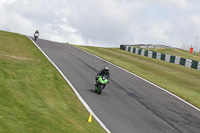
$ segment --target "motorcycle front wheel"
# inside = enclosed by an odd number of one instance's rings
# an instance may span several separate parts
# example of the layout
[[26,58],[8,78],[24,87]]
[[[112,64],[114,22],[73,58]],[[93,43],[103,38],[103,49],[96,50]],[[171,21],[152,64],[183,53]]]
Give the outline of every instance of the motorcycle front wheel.
[[38,37],[36,35],[34,38],[34,41],[36,41]]
[[105,85],[103,84],[101,84],[100,83],[99,88],[98,94],[100,95],[102,91],[105,87]]
[[100,83],[98,86],[98,92],[96,92],[100,95],[102,91],[102,85]]

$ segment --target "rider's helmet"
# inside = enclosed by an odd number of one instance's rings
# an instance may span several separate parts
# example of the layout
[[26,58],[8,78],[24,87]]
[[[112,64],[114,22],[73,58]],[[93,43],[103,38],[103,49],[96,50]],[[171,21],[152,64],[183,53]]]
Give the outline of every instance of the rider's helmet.
[[105,73],[108,73],[109,69],[108,67],[105,67],[104,70]]

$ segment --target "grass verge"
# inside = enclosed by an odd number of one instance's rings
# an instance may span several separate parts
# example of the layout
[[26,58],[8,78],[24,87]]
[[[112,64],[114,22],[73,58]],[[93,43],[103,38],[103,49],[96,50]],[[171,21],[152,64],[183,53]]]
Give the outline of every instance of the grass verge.
[[175,94],[176,95],[189,102],[199,108],[200,108],[200,71],[175,64],[163,61],[150,58],[144,56],[138,55],[121,50],[118,48],[103,48],[99,47],[83,46],[75,46],[77,47],[87,51],[98,56],[107,60],[123,68],[144,78]]
[[66,82],[58,72],[53,66],[28,38],[19,34],[12,33],[0,31],[0,133],[11,133],[9,132],[17,133],[48,133],[64,133],[62,132],[71,133],[89,133],[93,132],[97,133],[101,133],[105,132],[101,127],[94,119],[92,123],[87,122],[89,115],[87,111],[78,99],[72,90]]

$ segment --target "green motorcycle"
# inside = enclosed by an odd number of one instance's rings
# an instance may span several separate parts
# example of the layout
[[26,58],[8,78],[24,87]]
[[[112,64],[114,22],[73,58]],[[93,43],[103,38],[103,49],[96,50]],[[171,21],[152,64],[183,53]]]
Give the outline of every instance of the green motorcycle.
[[96,83],[95,90],[99,95],[100,95],[103,89],[105,88],[106,84],[110,83],[109,82],[108,79],[104,76],[99,76],[99,77]]

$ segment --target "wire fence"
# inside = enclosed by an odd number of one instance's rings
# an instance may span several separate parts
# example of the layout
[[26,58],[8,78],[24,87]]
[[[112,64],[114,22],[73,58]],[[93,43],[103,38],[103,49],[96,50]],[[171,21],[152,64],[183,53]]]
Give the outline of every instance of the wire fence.
[[165,48],[172,48],[172,47],[164,45],[156,44],[120,44],[123,45],[132,46],[136,48],[150,49],[154,49]]
[[195,47],[191,45],[189,45],[183,44],[182,46],[182,50],[183,50],[189,53],[194,53],[192,54],[200,56],[200,48],[199,47]]

